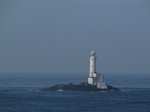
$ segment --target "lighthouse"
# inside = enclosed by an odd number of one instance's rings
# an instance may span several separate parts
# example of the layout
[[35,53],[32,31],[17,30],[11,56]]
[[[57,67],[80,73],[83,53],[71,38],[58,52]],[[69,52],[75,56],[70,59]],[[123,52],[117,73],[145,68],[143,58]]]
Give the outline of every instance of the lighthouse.
[[104,81],[104,76],[101,72],[100,74],[96,72],[96,61],[97,57],[96,56],[96,52],[94,51],[91,52],[90,61],[90,70],[88,80],[88,84],[92,85],[96,85],[98,87],[96,88],[107,89],[107,85]]
[[92,77],[94,76],[94,73],[96,73],[96,54],[93,50],[91,53],[90,62],[90,72],[89,76]]
[[90,63],[90,71],[88,80],[88,84],[96,85],[96,75],[97,77],[96,70],[96,52],[94,51],[91,52]]

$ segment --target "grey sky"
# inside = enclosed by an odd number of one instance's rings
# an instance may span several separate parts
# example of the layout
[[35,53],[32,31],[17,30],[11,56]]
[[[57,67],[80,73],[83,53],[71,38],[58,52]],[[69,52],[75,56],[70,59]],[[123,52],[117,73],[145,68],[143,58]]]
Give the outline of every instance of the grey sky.
[[0,72],[36,72],[45,73],[49,72],[58,73],[89,73],[89,58],[91,50],[96,50],[98,59],[96,64],[98,64],[97,71],[107,73],[150,73],[150,0],[131,0],[129,1],[123,0],[57,0],[0,0]]

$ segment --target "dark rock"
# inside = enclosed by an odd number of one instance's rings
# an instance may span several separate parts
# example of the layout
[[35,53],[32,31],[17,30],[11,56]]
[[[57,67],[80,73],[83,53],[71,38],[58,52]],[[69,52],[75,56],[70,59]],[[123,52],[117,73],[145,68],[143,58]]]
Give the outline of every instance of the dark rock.
[[91,85],[86,82],[82,82],[84,83],[76,84],[71,83],[65,84],[57,84],[53,86],[52,86],[49,88],[39,89],[42,91],[57,91],[61,90],[59,91],[63,90],[68,91],[66,90],[80,91],[119,91],[119,89],[117,88],[115,88],[109,85],[107,85],[107,89],[100,89],[96,87],[98,86],[94,85]]

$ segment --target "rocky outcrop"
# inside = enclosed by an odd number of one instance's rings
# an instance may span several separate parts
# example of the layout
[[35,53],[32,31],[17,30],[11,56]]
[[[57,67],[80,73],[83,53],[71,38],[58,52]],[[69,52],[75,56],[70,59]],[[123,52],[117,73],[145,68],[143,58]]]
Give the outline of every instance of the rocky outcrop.
[[65,84],[57,84],[48,88],[40,89],[42,91],[66,91],[70,90],[75,91],[119,91],[119,89],[117,88],[115,88],[109,85],[107,85],[107,89],[100,89],[96,87],[98,86],[94,85],[91,85],[86,82],[82,82],[84,83],[76,84],[71,83]]

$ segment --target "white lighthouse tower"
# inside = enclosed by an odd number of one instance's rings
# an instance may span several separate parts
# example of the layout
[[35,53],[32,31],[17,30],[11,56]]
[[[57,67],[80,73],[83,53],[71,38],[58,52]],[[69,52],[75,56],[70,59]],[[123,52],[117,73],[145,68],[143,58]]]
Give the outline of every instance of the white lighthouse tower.
[[90,77],[93,77],[94,75],[95,72],[96,74],[96,54],[93,50],[91,53],[90,62]]
[[107,89],[107,84],[103,81],[104,77],[103,74],[98,74],[96,71],[96,52],[94,51],[91,52],[90,63],[90,71],[88,80],[88,84],[93,85],[97,85],[97,88],[106,89]]
[[95,51],[93,51],[91,52],[90,63],[90,71],[88,81],[89,84],[96,85],[96,55]]

